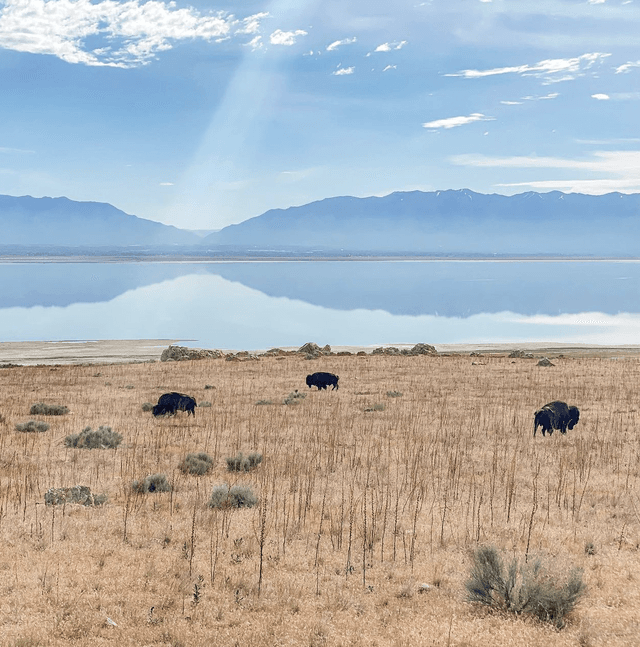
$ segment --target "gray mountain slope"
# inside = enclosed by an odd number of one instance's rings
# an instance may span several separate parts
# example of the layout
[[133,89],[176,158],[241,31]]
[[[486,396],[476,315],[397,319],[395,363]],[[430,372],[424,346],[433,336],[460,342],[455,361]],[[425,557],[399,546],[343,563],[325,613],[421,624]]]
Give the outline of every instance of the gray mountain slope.
[[640,194],[611,193],[606,195],[565,194],[557,191],[546,193],[528,192],[512,196],[479,194],[469,190],[450,190],[431,192],[398,192],[382,197],[335,197],[288,209],[275,209],[206,237],[202,244],[268,247],[301,247],[351,251],[463,253],[637,255],[640,251]]
[[50,245],[79,246],[105,246],[197,244],[202,240],[196,234],[173,227],[127,214],[107,203],[89,202],[77,202],[64,197],[52,198],[34,198],[30,196],[17,197],[0,195],[0,227],[2,243],[6,245]]

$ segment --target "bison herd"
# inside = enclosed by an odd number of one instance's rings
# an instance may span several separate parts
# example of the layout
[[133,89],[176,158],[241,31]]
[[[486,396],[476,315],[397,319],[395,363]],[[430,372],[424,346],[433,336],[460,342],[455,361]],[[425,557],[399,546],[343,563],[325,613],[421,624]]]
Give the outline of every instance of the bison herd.
[[[572,430],[579,420],[580,412],[576,406],[570,406],[561,401],[554,401],[545,405],[536,411],[534,415],[534,438],[536,435],[538,427],[541,427],[543,437],[547,434],[552,435],[554,430],[559,430],[562,434],[566,434],[567,429]],[[175,392],[162,394],[152,411],[154,416],[175,415],[177,411],[185,411],[195,417],[195,409],[197,405],[195,399],[187,395]],[[316,386],[318,390],[326,390],[330,385],[334,391],[338,389],[339,376],[325,372],[317,372],[306,376],[306,383],[309,388]]]

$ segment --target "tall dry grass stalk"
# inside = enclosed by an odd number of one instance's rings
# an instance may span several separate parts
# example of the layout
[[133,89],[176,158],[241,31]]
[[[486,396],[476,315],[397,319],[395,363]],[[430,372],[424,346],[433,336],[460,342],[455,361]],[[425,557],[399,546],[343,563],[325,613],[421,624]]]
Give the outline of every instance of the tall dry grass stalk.
[[[0,370],[0,636],[6,645],[208,644],[391,645],[636,645],[640,612],[640,417],[636,385],[640,384],[639,360],[565,359],[549,370],[527,360],[487,357],[484,365],[472,365],[470,357],[322,357],[312,367],[341,375],[339,392],[308,390],[297,406],[280,405],[287,393],[303,388],[312,363],[296,357],[245,362],[214,360],[123,365],[9,368]],[[588,593],[565,629],[558,633],[539,622],[492,615],[466,602],[464,588],[473,549],[486,544],[529,557],[548,555],[584,570]],[[533,437],[533,411],[555,398],[580,406],[581,422],[565,436]],[[191,415],[156,419],[140,407],[171,390],[213,403]],[[86,485],[109,498],[102,507],[43,505],[48,488]],[[124,436],[119,448],[89,450],[64,446],[66,436],[103,425]],[[253,508],[215,509],[206,504],[214,487],[224,483],[252,489],[259,501]],[[36,402],[56,402],[69,408],[69,414],[46,418],[52,428],[38,435],[15,432],[15,425],[31,418],[30,407]],[[172,492],[135,493],[130,484],[146,474],[167,474]],[[264,461],[252,471],[228,472],[224,457],[259,451]],[[179,469],[187,453],[207,452],[214,466],[203,476]],[[384,411],[363,411],[384,400]]]

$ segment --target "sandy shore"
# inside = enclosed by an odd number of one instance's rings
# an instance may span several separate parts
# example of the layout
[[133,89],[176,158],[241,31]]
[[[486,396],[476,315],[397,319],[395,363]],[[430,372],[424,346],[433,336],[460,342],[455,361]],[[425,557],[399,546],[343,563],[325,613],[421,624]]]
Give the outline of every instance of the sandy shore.
[[[180,340],[162,339],[138,339],[134,340],[49,341],[11,342],[0,342],[0,366],[9,364],[24,365],[89,364],[102,364],[159,361],[162,351],[171,344],[181,345]],[[461,354],[476,352],[488,355],[507,354],[516,349],[520,349],[537,357],[545,356],[552,358],[561,355],[568,357],[640,357],[640,345],[608,346],[538,342],[521,343],[459,344],[435,344],[438,353]],[[369,353],[379,346],[394,346],[401,349],[411,348],[414,344],[381,344],[368,346],[331,346],[334,352],[347,351],[351,352],[364,351]],[[259,353],[269,349],[219,349],[228,352],[236,352],[242,350]],[[281,347],[285,350],[297,350],[297,347]]]

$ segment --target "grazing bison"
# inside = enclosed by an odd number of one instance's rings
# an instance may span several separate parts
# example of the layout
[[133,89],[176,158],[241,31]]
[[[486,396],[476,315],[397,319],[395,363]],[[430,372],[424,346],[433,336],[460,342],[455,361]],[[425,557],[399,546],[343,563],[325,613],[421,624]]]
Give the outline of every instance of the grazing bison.
[[318,390],[324,389],[326,390],[329,385],[333,386],[332,390],[337,390],[339,377],[333,374],[324,372],[316,372],[318,373],[311,374],[306,377],[306,383],[308,387],[317,386]]
[[174,392],[164,394],[159,398],[158,403],[153,409],[153,415],[156,416],[169,414],[173,415],[179,410],[187,412],[187,415],[191,414],[195,416],[195,408],[197,405],[195,399],[187,395]]
[[555,429],[560,430],[562,434],[566,434],[567,428],[571,430],[579,420],[579,409],[574,406],[569,407],[565,402],[559,401],[555,401],[545,405],[540,409],[535,412],[534,423],[534,438],[536,434],[538,426],[542,426],[542,434],[544,437],[547,431],[551,435]]

